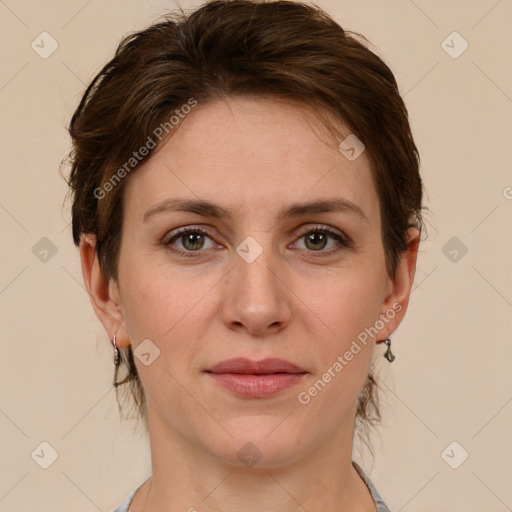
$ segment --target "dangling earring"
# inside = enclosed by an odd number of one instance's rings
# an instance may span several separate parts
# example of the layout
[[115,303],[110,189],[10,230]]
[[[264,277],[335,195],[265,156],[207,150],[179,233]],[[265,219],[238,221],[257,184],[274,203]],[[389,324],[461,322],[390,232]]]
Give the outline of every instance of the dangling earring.
[[116,344],[116,334],[114,334],[113,337],[114,353],[114,363],[117,368],[120,364],[120,352]]
[[115,367],[114,371],[113,384],[115,388],[137,377],[137,373],[133,358],[131,351],[128,352],[127,357],[122,359],[124,363],[128,368],[128,373],[121,381],[117,381],[118,372],[121,362],[121,354],[119,349],[116,343],[116,334],[114,333],[112,342],[114,347],[114,363]]
[[385,343],[387,347],[387,349],[384,355],[384,356],[390,363],[394,361],[396,358],[396,357],[391,351],[391,339],[389,336],[385,341]]
[[115,367],[113,381],[113,386],[115,387],[119,386],[122,382],[117,382],[117,377],[120,364],[121,360],[119,348],[117,347],[116,340],[116,334],[113,335],[113,340],[112,342],[114,346],[114,363]]

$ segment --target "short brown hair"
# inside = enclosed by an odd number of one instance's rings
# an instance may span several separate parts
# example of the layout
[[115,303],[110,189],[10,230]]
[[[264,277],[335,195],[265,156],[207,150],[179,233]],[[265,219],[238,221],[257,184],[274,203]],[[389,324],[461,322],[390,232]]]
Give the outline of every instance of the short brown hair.
[[[147,140],[148,135],[168,120],[170,115],[193,98],[200,104],[227,97],[244,96],[290,100],[315,108],[323,122],[336,132],[328,120],[331,115],[342,121],[364,144],[372,165],[372,174],[378,191],[382,224],[381,233],[389,276],[394,278],[400,255],[407,249],[406,230],[413,225],[422,230],[422,183],[419,172],[419,154],[411,133],[406,106],[400,96],[396,81],[389,67],[364,44],[365,37],[345,30],[319,7],[295,1],[217,0],[206,3],[188,15],[182,11],[165,15],[163,20],[123,38],[114,56],[93,79],[71,119],[69,131],[73,144],[69,184],[72,195],[72,227],[74,243],[79,246],[81,234],[94,234],[97,238],[96,250],[105,276],[116,279],[122,229],[123,207],[123,189],[128,178],[123,179],[99,200],[97,193]],[[375,377],[371,371],[358,398],[356,418],[363,427],[372,426],[380,420]],[[141,417],[144,409],[144,397],[130,347],[128,351],[129,380]],[[138,165],[152,156],[154,148]]]

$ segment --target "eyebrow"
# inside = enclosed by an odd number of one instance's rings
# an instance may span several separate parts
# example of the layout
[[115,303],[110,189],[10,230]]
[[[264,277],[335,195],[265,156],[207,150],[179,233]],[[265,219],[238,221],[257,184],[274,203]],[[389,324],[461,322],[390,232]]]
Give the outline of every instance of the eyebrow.
[[[143,222],[145,222],[151,217],[159,213],[166,212],[183,212],[194,213],[203,216],[208,216],[220,219],[233,220],[233,215],[229,210],[221,206],[210,201],[204,200],[172,198],[173,199],[167,199],[149,208],[145,213],[143,217]],[[347,199],[339,198],[330,198],[304,203],[294,203],[278,211],[278,218],[297,217],[312,214],[320,213],[337,212],[351,214],[358,216],[367,223],[371,224],[360,206]]]

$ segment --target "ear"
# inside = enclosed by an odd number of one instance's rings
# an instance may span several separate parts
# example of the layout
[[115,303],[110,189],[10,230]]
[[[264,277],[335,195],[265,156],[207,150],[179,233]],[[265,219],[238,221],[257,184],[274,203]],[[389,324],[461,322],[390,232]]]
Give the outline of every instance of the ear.
[[98,256],[96,250],[96,236],[91,234],[86,234],[81,237],[79,249],[81,261],[82,274],[86,288],[89,294],[92,305],[97,316],[103,325],[111,341],[116,333],[116,346],[123,347],[130,345],[130,340],[127,331],[124,326],[124,319],[119,300],[120,295],[118,286],[114,279],[107,279],[100,267]]
[[383,320],[385,326],[380,332],[380,336],[384,335],[383,339],[377,341],[377,343],[383,342],[389,336],[397,329],[404,317],[408,306],[411,290],[415,275],[418,249],[420,241],[420,231],[416,228],[409,228],[407,232],[407,250],[402,253],[399,261],[394,279],[389,278],[387,290],[387,295],[382,305],[379,318]]

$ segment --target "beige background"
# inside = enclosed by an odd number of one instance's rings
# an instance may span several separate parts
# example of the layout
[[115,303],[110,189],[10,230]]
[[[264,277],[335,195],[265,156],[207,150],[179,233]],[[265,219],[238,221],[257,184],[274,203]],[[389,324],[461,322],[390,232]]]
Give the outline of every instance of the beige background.
[[[392,343],[398,358],[391,366],[379,355],[379,370],[387,390],[384,423],[374,440],[376,461],[363,457],[364,466],[392,511],[500,512],[512,509],[512,343],[512,289],[511,250],[512,190],[511,153],[512,87],[512,1],[321,0],[317,1],[346,28],[365,34],[394,71],[410,112],[413,131],[422,156],[422,171],[429,196],[428,240],[423,243],[410,308]],[[1,52],[0,93],[2,160],[0,199],[1,242],[0,300],[1,314],[0,399],[0,512],[110,511],[151,473],[148,442],[133,434],[131,421],[120,422],[111,381],[113,368],[111,346],[93,312],[83,286],[77,251],[72,243],[68,205],[62,206],[66,188],[57,171],[70,145],[65,127],[89,80],[112,55],[122,35],[147,25],[176,4],[172,2],[75,0],[29,1],[1,0],[0,5]],[[46,30],[60,45],[48,59],[41,58],[30,46]],[[458,58],[451,58],[440,44],[455,30],[470,44]],[[49,469],[42,469],[30,455],[45,441],[59,453]],[[455,470],[444,461],[459,462],[463,448],[470,457]],[[453,440],[460,444],[444,458],[440,455]],[[43,253],[49,239],[58,252]],[[461,40],[446,41],[458,52]]]

